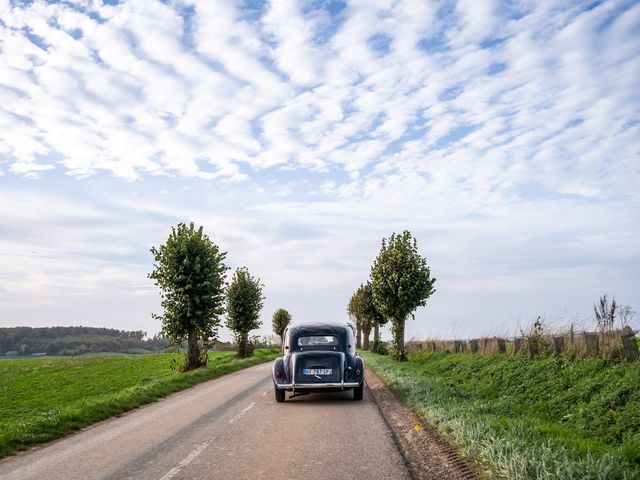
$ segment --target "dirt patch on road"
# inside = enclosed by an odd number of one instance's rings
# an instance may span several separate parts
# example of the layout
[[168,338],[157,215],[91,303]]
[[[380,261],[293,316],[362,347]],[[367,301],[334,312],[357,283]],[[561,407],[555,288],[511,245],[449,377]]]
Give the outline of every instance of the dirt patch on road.
[[410,471],[412,476],[417,480],[432,480],[436,479],[457,480],[469,480],[478,478],[474,472],[475,466],[460,457],[453,446],[443,439],[432,425],[427,424],[424,419],[415,412],[403,404],[401,400],[384,384],[380,378],[368,370],[366,380],[367,385],[391,430]]

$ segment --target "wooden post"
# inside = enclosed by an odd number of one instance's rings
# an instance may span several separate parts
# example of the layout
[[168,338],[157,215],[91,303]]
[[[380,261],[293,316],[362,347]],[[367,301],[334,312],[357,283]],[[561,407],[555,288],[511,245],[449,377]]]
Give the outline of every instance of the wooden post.
[[522,348],[522,338],[516,337],[513,342],[513,352],[514,354],[519,352]]
[[586,347],[586,355],[589,356],[594,357],[598,356],[599,351],[599,347],[598,334],[596,333],[584,332],[583,334]]
[[565,352],[564,351],[564,337],[562,336],[552,336],[554,352],[556,355],[560,355]]
[[629,326],[625,326],[621,334],[621,338],[624,355],[629,362],[633,362],[637,360],[640,356],[638,346],[633,330]]

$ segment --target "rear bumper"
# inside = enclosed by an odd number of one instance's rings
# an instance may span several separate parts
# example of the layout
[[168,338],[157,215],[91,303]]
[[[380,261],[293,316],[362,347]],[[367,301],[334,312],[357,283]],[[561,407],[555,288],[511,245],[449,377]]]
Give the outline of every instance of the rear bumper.
[[275,387],[278,389],[314,389],[337,388],[352,388],[359,387],[362,383],[352,382],[337,382],[333,383],[315,383],[307,384],[297,383],[281,384],[275,383]]

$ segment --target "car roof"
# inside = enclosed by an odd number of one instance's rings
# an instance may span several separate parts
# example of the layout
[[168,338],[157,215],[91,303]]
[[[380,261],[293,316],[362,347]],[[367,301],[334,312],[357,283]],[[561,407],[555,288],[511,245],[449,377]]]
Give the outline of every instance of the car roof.
[[341,334],[350,327],[346,324],[342,323],[317,322],[317,323],[294,324],[289,327],[289,333],[292,335],[298,335],[302,334],[311,335],[324,335]]

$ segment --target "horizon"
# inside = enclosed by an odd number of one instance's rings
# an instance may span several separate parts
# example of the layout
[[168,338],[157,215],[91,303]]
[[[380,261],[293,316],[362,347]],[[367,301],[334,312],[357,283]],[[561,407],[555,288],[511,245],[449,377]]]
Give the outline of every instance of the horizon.
[[[22,2],[0,0],[0,257],[0,326],[78,325],[157,332],[161,325],[150,316],[161,313],[159,289],[146,276],[154,268],[150,248],[164,243],[173,225],[194,221],[226,253],[228,267],[245,266],[265,284],[261,335],[270,334],[273,311],[286,307],[296,321],[347,321],[346,304],[353,291],[366,280],[382,239],[408,228],[437,280],[435,293],[406,325],[406,338],[472,338],[498,331],[506,336],[529,327],[539,315],[551,329],[574,324],[593,324],[593,304],[604,294],[640,311],[640,35],[640,3],[631,1],[518,4],[507,2],[320,2],[310,1],[197,3],[192,1]],[[231,338],[225,327],[220,339]]]

